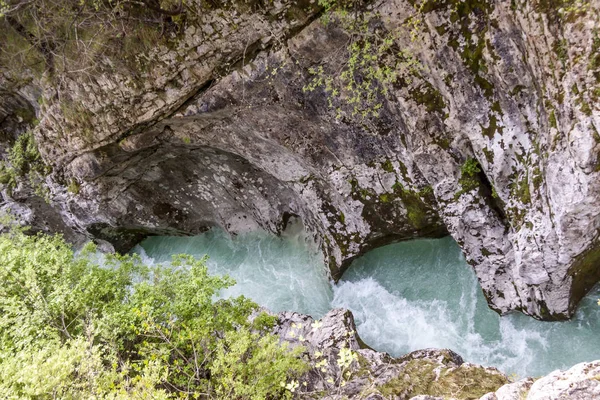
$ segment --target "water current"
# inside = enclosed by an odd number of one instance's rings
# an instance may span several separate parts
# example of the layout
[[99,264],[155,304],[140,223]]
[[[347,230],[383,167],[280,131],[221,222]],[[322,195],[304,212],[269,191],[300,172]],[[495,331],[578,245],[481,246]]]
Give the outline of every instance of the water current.
[[148,263],[168,263],[173,254],[185,253],[200,257],[207,254],[209,271],[216,274],[229,274],[238,283],[224,292],[222,296],[236,296],[242,294],[273,311],[298,311],[318,318],[334,307],[348,308],[353,312],[361,338],[374,349],[398,356],[414,350],[430,347],[449,348],[461,354],[466,361],[496,367],[506,373],[521,376],[541,376],[553,370],[567,368],[579,362],[600,359],[600,306],[596,303],[600,295],[600,287],[595,288],[583,300],[575,317],[568,322],[541,322],[517,313],[502,317],[488,308],[473,271],[466,263],[459,248],[451,238],[417,240],[388,245],[374,250],[355,260],[337,285],[328,280],[321,256],[300,236],[280,238],[259,231],[231,238],[222,231],[212,230],[202,235],[191,237],[149,237],[134,249]]

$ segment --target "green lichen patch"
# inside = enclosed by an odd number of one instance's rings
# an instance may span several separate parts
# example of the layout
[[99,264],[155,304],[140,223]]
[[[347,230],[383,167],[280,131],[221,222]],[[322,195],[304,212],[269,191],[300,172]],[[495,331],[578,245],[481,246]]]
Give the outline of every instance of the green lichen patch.
[[556,111],[552,110],[548,118],[549,123],[552,128],[558,129],[557,126],[557,121],[556,117],[555,112]]
[[492,105],[491,110],[501,115],[502,115],[502,109],[500,105],[499,101],[495,101]]
[[518,230],[522,225],[527,212],[526,211],[525,209],[516,207],[511,207],[507,209],[507,215],[509,216],[509,220],[512,227],[516,230]]
[[512,197],[517,199],[523,204],[531,204],[531,195],[529,187],[529,179],[527,173],[523,178],[512,183],[510,188]]
[[497,131],[501,134],[502,134],[504,128],[503,127],[498,125],[498,120],[496,116],[492,114],[490,115],[489,116],[489,122],[487,127],[481,126],[482,132],[483,135],[491,139],[492,139]]
[[428,216],[432,209],[431,205],[435,203],[435,198],[433,194],[433,189],[430,185],[425,187],[419,191],[413,191],[404,187],[398,182],[396,182],[393,187],[393,196],[400,199],[405,207],[407,212],[407,220],[417,229],[424,229],[428,224]]
[[600,34],[598,30],[594,30],[593,34],[592,47],[590,54],[588,65],[588,68],[592,73],[597,83],[600,83]]
[[425,106],[428,112],[436,112],[444,115],[444,109],[446,106],[443,97],[440,92],[431,85],[431,83],[425,81],[419,86],[408,91],[417,104]]
[[486,98],[491,99],[494,93],[494,85],[490,82],[484,78],[479,75],[476,75],[474,79],[475,83],[481,88]]
[[487,148],[483,148],[482,150],[486,159],[490,164],[493,163],[494,155],[493,151],[491,149]]
[[408,362],[398,376],[379,387],[380,392],[387,398],[394,396],[398,396],[404,400],[419,395],[427,395],[441,397],[452,397],[458,399],[477,399],[487,393],[495,391],[508,382],[507,378],[498,372],[492,371],[479,366],[464,365],[454,368],[440,368],[440,364],[424,359],[416,359]]
[[568,60],[568,45],[566,40],[564,39],[560,39],[562,40],[555,40],[554,44],[553,45],[553,50],[556,55],[561,62],[562,66],[565,67]]
[[71,179],[69,184],[67,188],[68,192],[69,192],[75,195],[79,194],[80,189],[80,185],[79,184],[75,179]]
[[522,91],[526,89],[527,88],[523,85],[517,85],[510,91],[510,95],[513,96],[519,96]]
[[537,193],[543,181],[543,177],[541,171],[539,167],[536,167],[533,172],[532,182],[535,190]]
[[392,163],[391,160],[388,159],[381,163],[381,166],[383,170],[390,173],[394,172],[394,168]]

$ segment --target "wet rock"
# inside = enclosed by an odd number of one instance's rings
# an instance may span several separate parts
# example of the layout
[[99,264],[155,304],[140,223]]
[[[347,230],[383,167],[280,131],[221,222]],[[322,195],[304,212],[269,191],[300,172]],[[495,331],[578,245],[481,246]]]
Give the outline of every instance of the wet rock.
[[306,350],[305,356],[313,368],[301,379],[300,398],[339,399],[345,398],[358,399],[409,399],[414,397],[426,399],[448,398],[453,395],[459,398],[478,398],[491,390],[496,390],[508,381],[505,375],[493,368],[487,368],[464,362],[458,354],[446,349],[429,349],[419,350],[398,358],[366,348],[356,332],[352,314],[348,310],[334,309],[317,322],[308,316],[296,313],[279,313],[280,322],[275,331],[284,340],[295,346],[305,346]]

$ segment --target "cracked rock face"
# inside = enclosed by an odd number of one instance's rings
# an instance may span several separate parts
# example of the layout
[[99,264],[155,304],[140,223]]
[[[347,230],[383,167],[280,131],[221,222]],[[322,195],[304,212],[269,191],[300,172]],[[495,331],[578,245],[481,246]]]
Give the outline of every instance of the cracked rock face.
[[[283,340],[294,346],[303,346],[305,350],[304,356],[312,367],[299,381],[307,383],[300,386],[298,396],[302,398],[329,399],[407,399],[411,398],[432,399],[453,397],[474,399],[500,388],[509,381],[507,377],[494,368],[488,368],[464,362],[458,354],[446,349],[427,349],[415,351],[400,358],[393,358],[385,353],[380,353],[366,347],[356,332],[353,315],[350,311],[342,309],[333,309],[318,322],[306,315],[296,313],[286,312],[278,314],[279,322],[274,332]],[[349,349],[355,354],[353,361],[345,365],[339,361]]]
[[[279,235],[298,220],[322,248],[334,278],[338,278],[352,259],[377,245],[419,237],[451,234],[458,242],[477,275],[491,307],[502,314],[516,309],[540,319],[561,319],[570,317],[580,299],[600,277],[600,157],[600,76],[599,1],[575,2],[572,7],[557,8],[544,1],[506,1],[425,2],[417,29],[405,21],[417,11],[411,1],[389,0],[377,4],[369,23],[374,32],[393,32],[394,45],[412,55],[420,67],[410,77],[390,84],[378,116],[353,116],[351,105],[319,87],[307,91],[318,65],[336,77],[348,60],[346,49],[352,35],[335,19],[327,25],[317,19],[319,10],[293,2],[281,2],[259,12],[231,13],[206,12],[203,23],[188,28],[174,48],[156,48],[150,55],[151,67],[135,78],[112,70],[86,81],[63,79],[80,114],[66,111],[53,95],[53,87],[44,87],[45,106],[36,109],[41,122],[34,132],[45,160],[53,166],[52,186],[54,206],[74,230],[109,241],[123,251],[148,234],[194,234],[216,225],[234,233],[261,228]],[[65,191],[70,181],[78,183],[76,194]]]

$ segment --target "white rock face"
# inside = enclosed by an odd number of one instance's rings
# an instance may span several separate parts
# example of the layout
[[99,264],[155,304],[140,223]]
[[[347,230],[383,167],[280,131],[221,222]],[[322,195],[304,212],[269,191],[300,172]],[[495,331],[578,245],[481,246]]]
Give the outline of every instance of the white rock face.
[[526,399],[529,400],[552,400],[559,399],[582,400],[600,399],[600,361],[596,361],[589,363],[582,363],[578,364],[566,371],[555,371],[546,376],[539,379],[533,383]]

